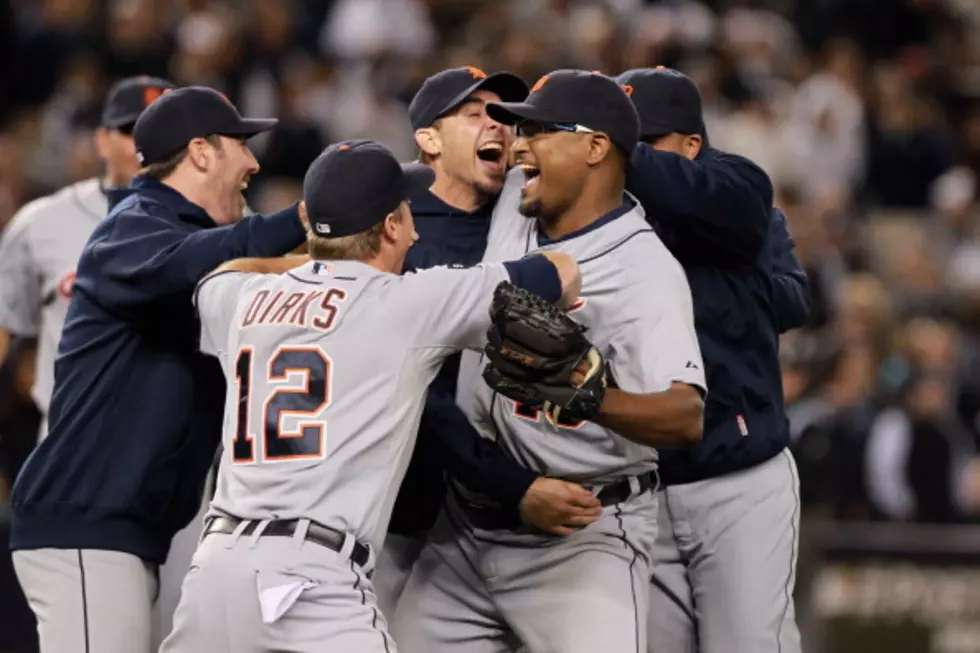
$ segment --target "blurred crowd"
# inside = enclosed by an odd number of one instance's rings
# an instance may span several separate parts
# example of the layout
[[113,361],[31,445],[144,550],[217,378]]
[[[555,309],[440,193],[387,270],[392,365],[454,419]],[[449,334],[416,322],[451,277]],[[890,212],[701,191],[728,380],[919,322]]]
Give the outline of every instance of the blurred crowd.
[[[416,157],[406,106],[426,75],[460,64],[519,73],[530,83],[555,68],[576,67],[615,74],[632,67],[667,65],[689,73],[703,91],[710,144],[752,158],[770,174],[811,282],[813,306],[809,327],[785,336],[782,349],[785,391],[806,506],[834,518],[954,522],[976,520],[980,512],[980,238],[977,225],[980,160],[980,1],[962,0],[1,0],[0,10],[0,172],[0,229],[24,202],[101,171],[91,140],[106,89],[118,77],[143,73],[218,88],[250,115],[280,117],[280,129],[251,143],[264,169],[249,186],[249,205],[257,211],[275,210],[299,197],[304,170],[328,142],[363,136],[384,142],[405,161]],[[33,343],[22,340],[0,373],[0,501],[35,434],[37,415],[28,401]]]

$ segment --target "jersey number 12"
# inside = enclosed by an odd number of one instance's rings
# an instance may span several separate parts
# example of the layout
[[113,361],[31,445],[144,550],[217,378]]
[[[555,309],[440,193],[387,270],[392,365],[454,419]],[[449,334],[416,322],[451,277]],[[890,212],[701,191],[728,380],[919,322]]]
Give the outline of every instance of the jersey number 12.
[[[261,419],[256,433],[252,432],[249,418],[252,409],[253,391],[253,348],[245,347],[239,350],[235,363],[237,394],[237,405],[235,435],[232,445],[232,463],[247,464],[256,462],[256,438],[261,446],[261,460],[269,462],[321,458],[325,455],[326,422],[318,417],[330,402],[331,360],[319,346],[291,346],[278,348],[269,358],[266,378],[261,386],[287,382],[291,374],[300,376],[298,383],[277,386],[264,398]],[[283,422],[288,416],[299,419],[294,430],[286,430]]]

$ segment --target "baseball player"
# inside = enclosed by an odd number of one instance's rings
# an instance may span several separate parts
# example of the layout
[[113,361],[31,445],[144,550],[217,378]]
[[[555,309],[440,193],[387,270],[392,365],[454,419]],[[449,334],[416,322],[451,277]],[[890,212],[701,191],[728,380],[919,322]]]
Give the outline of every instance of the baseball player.
[[[26,205],[16,214],[0,240],[0,362],[4,357],[8,334],[39,335],[39,343],[33,397],[42,415],[39,440],[47,435],[47,414],[54,383],[54,360],[74,282],[76,263],[91,232],[108,211],[107,189],[126,186],[139,169],[132,134],[135,123],[144,108],[165,91],[177,87],[168,80],[140,76],[122,79],[110,88],[95,139],[96,149],[106,165],[104,178],[84,180]],[[154,613],[154,633],[157,647],[169,629],[179,590],[202,525],[203,513],[174,538],[171,554],[160,571],[160,585]]]
[[12,527],[10,542],[16,573],[37,620],[42,653],[85,651],[140,653],[152,648],[153,607],[159,588],[158,569],[167,560],[174,536],[190,525],[201,508],[206,480],[220,437],[224,379],[216,362],[197,351],[197,320],[189,301],[197,281],[220,263],[237,257],[282,255],[298,247],[307,236],[296,205],[270,216],[243,217],[245,186],[259,166],[246,144],[246,138],[275,127],[276,120],[245,119],[221,93],[204,87],[188,87],[165,92],[142,111],[132,133],[142,167],[127,187],[109,190],[111,209],[96,226],[82,252],[55,363],[55,382],[49,410],[49,433],[27,460],[16,479],[11,497]]
[[691,80],[677,71],[661,68],[628,70],[617,79],[628,90],[641,118],[643,143],[635,151],[628,184],[643,204],[664,241],[685,268],[693,296],[696,328],[704,355],[711,392],[706,401],[703,439],[696,447],[662,451],[660,510],[650,589],[648,653],[799,653],[801,644],[792,602],[799,527],[799,483],[793,458],[788,449],[789,436],[783,405],[777,334],[804,322],[808,306],[806,277],[794,256],[784,217],[772,208],[772,186],[766,174],[749,160],[708,147],[698,90]]
[[[645,648],[648,569],[656,527],[655,446],[695,442],[699,438],[705,377],[694,329],[690,293],[682,270],[647,223],[637,202],[624,192],[626,168],[640,129],[637,114],[623,90],[609,76],[562,69],[539,79],[524,103],[489,104],[490,117],[518,128],[513,150],[518,168],[510,176],[496,208],[485,260],[504,260],[533,251],[564,251],[578,260],[583,276],[581,295],[568,314],[585,327],[592,344],[586,351],[568,351],[527,325],[511,329],[505,310],[495,317],[486,357],[464,352],[457,400],[477,428],[525,467],[543,475],[572,480],[589,488],[604,507],[598,520],[561,538],[513,521],[492,500],[467,488],[465,479],[454,479],[445,507],[409,579],[394,617],[393,634],[403,653],[467,650],[482,653],[511,650],[520,643],[529,651],[632,653]],[[568,367],[580,360],[589,363],[571,378]]]
[[[9,334],[39,337],[37,366],[32,396],[43,417],[47,414],[54,382],[54,360],[75,276],[75,267],[84,245],[98,221],[104,217],[108,209],[106,188],[126,186],[139,169],[132,137],[133,127],[144,107],[166,90],[176,88],[170,81],[141,76],[123,79],[112,86],[107,95],[100,126],[95,133],[95,147],[105,166],[105,177],[85,180],[68,186],[54,194],[34,200],[20,209],[10,222],[0,241],[0,363],[4,357]],[[42,420],[39,440],[47,435],[46,420]]]
[[[492,211],[506,178],[507,157],[513,130],[491,119],[486,112],[487,102],[524,100],[529,90],[525,81],[507,72],[488,74],[472,66],[443,70],[425,81],[408,108],[421,160],[436,173],[433,186],[410,200],[419,240],[408,250],[405,270],[418,270],[440,265],[474,265],[483,260]],[[495,444],[479,436],[455,402],[459,355],[448,358],[428,393],[413,454],[392,513],[388,536],[380,555],[374,580],[380,607],[390,620],[406,580],[445,497],[445,472],[464,479],[525,520],[544,530],[559,528],[572,517],[598,516],[600,504],[580,486],[557,479],[539,478],[510,459]]]
[[506,288],[505,280],[567,306],[580,290],[579,270],[569,255],[534,255],[503,264],[483,264],[467,269],[438,268],[400,276],[406,253],[417,236],[406,199],[425,191],[435,179],[432,170],[420,164],[400,165],[388,149],[370,141],[350,141],[328,147],[308,170],[304,184],[312,261],[282,274],[294,263],[285,260],[231,262],[202,280],[196,292],[196,305],[201,318],[201,349],[219,359],[228,381],[223,460],[205,534],[184,584],[173,630],[161,652],[336,651],[395,651],[383,615],[379,612],[371,578],[399,484],[405,472],[428,387],[447,355],[466,347],[481,347],[489,324],[488,307],[497,287]]

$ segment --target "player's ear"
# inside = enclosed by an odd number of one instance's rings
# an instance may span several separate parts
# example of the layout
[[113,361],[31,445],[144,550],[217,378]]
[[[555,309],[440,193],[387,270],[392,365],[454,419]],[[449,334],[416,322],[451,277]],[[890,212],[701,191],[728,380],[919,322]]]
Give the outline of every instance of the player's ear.
[[400,213],[402,208],[401,205],[386,216],[383,225],[383,235],[386,240],[392,242],[397,240],[398,227],[398,223],[401,222]]
[[99,157],[104,160],[109,157],[109,146],[108,142],[109,134],[108,130],[104,127],[100,126],[95,131],[93,136],[94,146]]
[[702,139],[700,135],[696,134],[685,135],[682,145],[682,152],[685,157],[691,160],[695,159],[699,153],[702,147]]
[[441,136],[437,129],[433,128],[424,128],[416,131],[415,136],[416,143],[420,151],[431,157],[435,157],[442,153],[442,141]]
[[588,141],[589,152],[588,150],[587,161],[588,165],[593,166],[598,164],[607,158],[611,153],[613,145],[606,134],[602,133],[590,134]]

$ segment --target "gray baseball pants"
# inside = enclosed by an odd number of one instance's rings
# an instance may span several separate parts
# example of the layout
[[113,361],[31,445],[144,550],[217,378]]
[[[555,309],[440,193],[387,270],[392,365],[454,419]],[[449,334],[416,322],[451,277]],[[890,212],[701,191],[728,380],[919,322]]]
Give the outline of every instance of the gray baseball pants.
[[37,619],[41,653],[149,653],[152,649],[152,610],[158,587],[156,566],[128,553],[86,549],[37,549],[14,551],[13,556],[15,571],[31,608]]
[[447,504],[431,532],[400,599],[391,629],[401,653],[502,653],[516,650],[522,644],[528,653],[635,653],[646,650],[646,626],[650,552],[655,538],[657,509],[654,492],[648,491],[605,509],[599,519],[588,527],[566,538],[475,528],[450,492]]
[[[374,565],[373,556],[363,568],[357,566],[345,551],[340,553],[303,538],[306,530],[300,529],[292,536],[263,536],[258,527],[252,535],[213,533],[204,537],[194,557],[182,588],[180,602],[174,617],[174,628],[161,647],[160,653],[259,653],[288,651],[292,653],[397,653],[380,611],[369,575]],[[346,551],[354,545],[350,538]]]
[[379,606],[388,621],[392,622],[399,599],[403,592],[415,563],[418,559],[425,541],[425,537],[413,537],[394,534],[388,534],[378,558],[376,570],[373,579]]
[[659,492],[658,533],[654,549],[649,601],[648,653],[801,653],[801,642],[795,618],[793,595],[799,539],[799,482],[795,463],[790,452],[786,449],[772,459],[750,469],[702,481],[669,487]]

